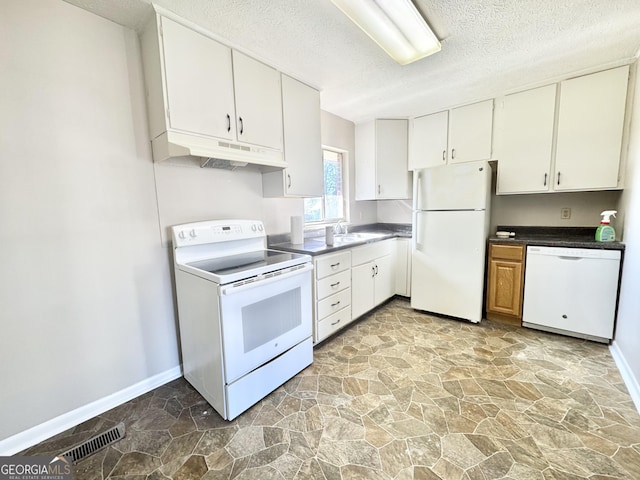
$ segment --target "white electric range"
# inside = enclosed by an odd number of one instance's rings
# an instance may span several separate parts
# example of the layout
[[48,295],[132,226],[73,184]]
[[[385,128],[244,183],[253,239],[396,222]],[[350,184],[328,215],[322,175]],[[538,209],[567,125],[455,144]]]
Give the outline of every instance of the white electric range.
[[312,299],[311,295],[312,265],[310,256],[267,249],[265,228],[259,220],[215,220],[172,226],[175,275],[184,376],[224,419],[231,420],[312,363]]

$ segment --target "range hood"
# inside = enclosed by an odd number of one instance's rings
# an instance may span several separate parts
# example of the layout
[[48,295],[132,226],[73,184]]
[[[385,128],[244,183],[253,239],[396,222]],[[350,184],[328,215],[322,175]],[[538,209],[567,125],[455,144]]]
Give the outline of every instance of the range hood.
[[[224,140],[168,130],[154,139],[152,143],[153,157],[155,162],[161,162],[170,158],[190,156],[202,158],[201,166],[214,167],[221,164],[228,165],[235,167],[253,165],[275,168],[283,168],[287,167],[282,151]],[[210,160],[220,160],[225,162],[214,162]]]

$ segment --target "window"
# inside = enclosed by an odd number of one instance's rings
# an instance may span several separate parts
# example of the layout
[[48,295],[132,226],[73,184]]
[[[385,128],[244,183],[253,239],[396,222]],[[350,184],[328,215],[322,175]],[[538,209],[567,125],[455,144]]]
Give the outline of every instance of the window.
[[343,154],[339,152],[330,150],[323,150],[324,178],[324,197],[306,198],[304,201],[304,219],[306,223],[319,222],[334,222],[344,219],[344,185]]

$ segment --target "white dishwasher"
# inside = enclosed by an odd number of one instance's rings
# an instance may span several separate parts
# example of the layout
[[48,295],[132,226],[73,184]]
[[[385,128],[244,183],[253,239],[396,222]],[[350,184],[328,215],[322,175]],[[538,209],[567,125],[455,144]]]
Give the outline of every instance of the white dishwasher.
[[621,253],[617,250],[530,246],[527,248],[522,326],[608,343],[613,336]]

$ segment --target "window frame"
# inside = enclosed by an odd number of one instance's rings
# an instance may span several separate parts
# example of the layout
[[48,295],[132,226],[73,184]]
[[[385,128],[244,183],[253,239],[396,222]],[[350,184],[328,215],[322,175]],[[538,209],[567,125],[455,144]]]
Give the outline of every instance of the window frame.
[[[320,198],[322,207],[322,219],[315,221],[305,221],[305,225],[314,226],[332,225],[338,222],[349,222],[348,195],[348,187],[349,183],[348,178],[348,151],[339,148],[326,146],[322,145],[323,176],[323,195],[320,197],[310,197],[303,199],[306,200],[314,198]],[[342,206],[343,214],[342,218],[331,219],[327,219],[325,209],[325,183],[324,172],[325,150],[340,155],[342,192]],[[306,217],[306,210],[304,202],[303,205],[303,218]]]

